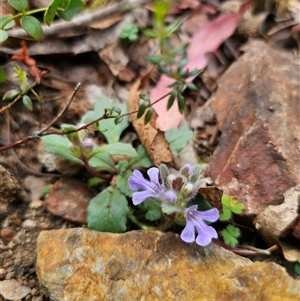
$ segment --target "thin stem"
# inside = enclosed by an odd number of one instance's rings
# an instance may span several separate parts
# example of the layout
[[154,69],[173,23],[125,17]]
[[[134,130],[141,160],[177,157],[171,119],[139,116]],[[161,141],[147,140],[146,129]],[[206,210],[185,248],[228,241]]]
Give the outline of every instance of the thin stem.
[[56,122],[57,122],[60,117],[65,113],[71,104],[76,95],[78,91],[81,86],[81,82],[78,82],[78,83],[73,91],[71,96],[68,100],[67,103],[61,112],[54,118],[50,124],[43,129],[39,131],[39,132],[35,135],[40,136],[48,130],[49,130],[52,125]]
[[83,162],[86,169],[90,174],[101,179],[109,182],[112,178],[112,175],[106,175],[99,173],[89,165],[88,161],[86,157],[83,156],[79,159]]
[[128,216],[128,217],[131,221],[141,229],[147,231],[165,231],[169,229],[174,223],[174,219],[172,216],[171,218],[167,217],[165,223],[160,226],[148,226],[139,221],[133,214],[132,210]]

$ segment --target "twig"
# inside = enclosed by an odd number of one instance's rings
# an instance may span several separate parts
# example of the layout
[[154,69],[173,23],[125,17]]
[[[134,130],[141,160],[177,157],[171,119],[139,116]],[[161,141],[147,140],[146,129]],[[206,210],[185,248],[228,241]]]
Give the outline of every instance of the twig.
[[63,109],[58,115],[59,116],[55,117],[53,121],[43,129],[39,131],[33,135],[27,137],[18,141],[16,141],[7,145],[0,147],[0,152],[17,146],[26,143],[31,140],[40,138],[43,134],[44,133],[59,119],[69,107],[79,89],[81,85],[81,83],[79,82],[73,91],[73,92],[67,103]]
[[[42,28],[44,32],[44,36],[47,37],[72,29],[78,29],[86,26],[95,21],[98,21],[119,13],[123,13],[132,9],[150,2],[150,0],[124,0],[124,1],[96,10],[94,10],[88,13],[81,14],[77,16],[72,20],[68,22],[61,20],[54,22],[50,27],[47,25],[43,25]],[[7,31],[10,37],[31,39],[29,35],[21,28],[13,29]]]
[[38,134],[35,135],[39,136],[46,132],[49,128],[50,129],[53,124],[58,121],[58,120],[67,110],[71,104],[77,93],[82,84],[80,83],[82,82],[78,82],[78,83],[74,89],[72,94],[67,103],[63,109],[52,121],[52,122],[43,129],[36,133]]

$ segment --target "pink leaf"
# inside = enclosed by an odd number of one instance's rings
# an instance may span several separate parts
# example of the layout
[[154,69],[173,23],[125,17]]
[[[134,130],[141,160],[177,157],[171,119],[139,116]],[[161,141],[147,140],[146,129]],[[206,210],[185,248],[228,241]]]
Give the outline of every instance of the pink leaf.
[[[225,40],[233,34],[242,18],[246,10],[249,6],[252,0],[248,0],[242,4],[238,13],[236,14],[227,13],[220,16],[210,23],[206,24],[198,33],[193,36],[187,49],[187,54],[189,62],[184,70],[202,69],[206,67],[207,63],[206,53],[215,52]],[[183,118],[183,115],[180,113],[176,102],[167,112],[166,104],[167,97],[153,106],[158,115],[156,122],[156,128],[165,131],[171,128],[177,127]],[[170,84],[174,82],[174,80],[164,75],[162,75],[157,85],[150,91],[150,100],[153,102],[170,92],[173,89],[166,87]],[[194,78],[194,77],[188,78],[191,82]]]

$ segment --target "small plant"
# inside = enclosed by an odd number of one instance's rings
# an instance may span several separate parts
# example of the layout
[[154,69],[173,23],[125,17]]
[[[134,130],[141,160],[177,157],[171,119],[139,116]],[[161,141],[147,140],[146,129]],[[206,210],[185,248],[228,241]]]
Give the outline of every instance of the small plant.
[[166,165],[161,164],[159,168],[153,167],[147,171],[150,181],[145,179],[140,171],[135,170],[132,175],[128,180],[129,185],[132,190],[139,190],[133,193],[132,200],[134,205],[138,205],[143,204],[145,209],[149,212],[144,216],[149,220],[161,219],[162,223],[157,229],[166,230],[175,223],[184,226],[181,236],[182,240],[188,243],[196,242],[199,246],[205,246],[211,243],[212,239],[218,237],[216,230],[211,226],[207,225],[206,222],[214,222],[218,220],[219,216],[219,211],[215,208],[204,211],[198,211],[198,204],[191,204],[191,202],[196,196],[200,187],[204,184],[203,180],[199,179],[200,170],[200,166],[193,166],[189,164],[185,164],[176,175],[170,172]]
[[[186,52],[187,45],[182,45],[174,49],[170,42],[170,36],[180,28],[182,22],[180,21],[174,24],[167,26],[165,24],[165,18],[170,7],[166,1],[155,1],[154,6],[154,10],[153,29],[144,29],[143,34],[151,38],[154,38],[158,40],[160,48],[160,54],[152,55],[147,59],[152,63],[156,65],[160,73],[174,79],[174,82],[168,86],[172,91],[169,96],[167,104],[167,109],[171,109],[176,99],[179,110],[183,114],[185,107],[185,101],[182,93],[186,87],[192,90],[197,90],[197,87],[188,79],[194,76],[200,74],[200,71],[196,69],[192,70],[188,70],[186,67],[188,60]],[[143,95],[140,97],[145,101],[145,105],[140,107],[139,116],[142,116],[145,111],[149,110],[145,116],[145,124],[146,120],[150,120],[153,110],[149,103],[149,99]]]
[[[224,194],[221,199],[223,212],[220,215],[220,221],[229,221],[232,219],[232,215],[235,214],[241,214],[244,209],[244,205],[238,202],[236,198],[235,197],[231,197],[225,194]],[[237,246],[238,244],[238,239],[240,236],[240,229],[230,224],[225,228],[221,232],[225,243],[233,247]]]
[[39,95],[35,92],[33,88],[34,88],[35,84],[31,85],[28,83],[27,78],[27,74],[19,67],[14,67],[14,73],[15,71],[17,81],[20,83],[19,88],[20,89],[12,89],[6,92],[2,99],[4,101],[11,101],[9,105],[10,106],[14,103],[19,99],[22,98],[22,101],[24,105],[28,110],[32,111],[33,107],[32,101],[30,97],[26,94],[30,91],[35,95],[40,102],[42,101]]
[[138,39],[138,35],[139,29],[133,24],[126,24],[123,29],[121,33],[120,34],[120,38],[126,40],[130,42],[136,41]]
[[[53,153],[72,161],[85,166],[86,170],[90,173],[92,177],[89,181],[89,185],[95,185],[101,181],[105,181],[108,186],[91,200],[88,209],[87,223],[88,228],[100,231],[111,232],[123,232],[127,230],[128,219],[140,226],[137,215],[141,214],[131,209],[129,200],[133,194],[128,185],[128,180],[134,169],[143,169],[151,167],[153,164],[144,147],[139,145],[136,152],[129,144],[120,143],[119,140],[122,133],[129,125],[129,118],[127,114],[127,108],[125,104],[121,104],[117,107],[110,103],[107,97],[99,97],[96,102],[93,110],[86,113],[82,118],[78,126],[62,124],[61,129],[64,136],[56,135],[48,135],[41,138],[46,148]],[[166,137],[175,156],[193,137],[192,132],[187,127],[166,132]],[[87,130],[100,132],[109,144],[102,146],[98,146],[88,135]],[[155,206],[145,210],[149,212],[146,217],[153,221],[159,216]],[[124,156],[124,158],[116,162],[112,159],[112,155]],[[180,136],[184,137],[184,139],[174,139]],[[121,110],[125,113],[121,116]]]

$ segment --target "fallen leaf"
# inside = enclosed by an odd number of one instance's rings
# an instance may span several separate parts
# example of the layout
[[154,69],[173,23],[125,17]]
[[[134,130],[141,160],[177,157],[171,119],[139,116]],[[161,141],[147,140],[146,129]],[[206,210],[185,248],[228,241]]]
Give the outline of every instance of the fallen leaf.
[[[142,144],[143,144],[152,160],[155,166],[159,166],[162,163],[168,163],[172,161],[173,157],[168,144],[165,139],[164,134],[160,131],[155,129],[153,126],[156,117],[153,115],[149,123],[144,124],[144,115],[140,118],[138,120],[136,114],[131,114],[131,120],[134,127],[137,133]],[[130,112],[137,111],[139,107],[139,103],[140,99],[139,96],[148,81],[148,77],[152,71],[152,67],[148,72],[137,80],[132,87],[130,91],[129,99],[128,104],[128,108]]]

